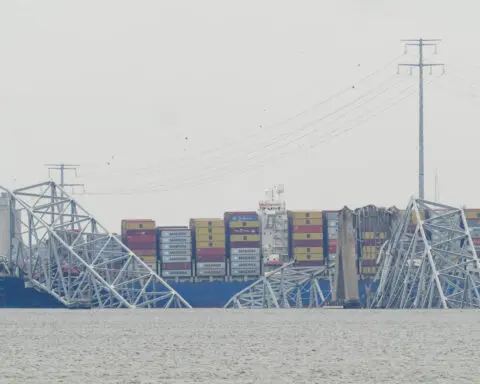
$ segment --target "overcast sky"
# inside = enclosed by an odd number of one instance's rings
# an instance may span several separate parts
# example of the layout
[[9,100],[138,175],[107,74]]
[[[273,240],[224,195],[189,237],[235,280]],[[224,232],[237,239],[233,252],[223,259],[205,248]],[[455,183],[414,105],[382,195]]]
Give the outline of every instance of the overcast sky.
[[121,218],[153,218],[161,225],[187,224],[190,217],[219,217],[227,210],[255,210],[265,188],[283,182],[288,209],[337,209],[347,205],[353,208],[368,204],[406,206],[410,195],[418,193],[418,72],[414,68],[412,77],[405,67],[398,76],[396,63],[416,62],[418,52],[413,46],[404,57],[403,38],[441,38],[437,56],[431,48],[425,49],[427,62],[447,63],[445,76],[439,68],[426,77],[425,104],[426,198],[435,199],[434,179],[437,170],[440,201],[457,205],[480,206],[480,193],[477,175],[480,146],[478,115],[480,100],[479,1],[413,1],[391,2],[376,0],[348,1],[92,1],[0,1],[0,125],[1,129],[0,184],[10,189],[49,179],[44,163],[80,163],[79,175],[67,173],[67,182],[85,183],[87,195],[76,198],[111,231],[119,231]]

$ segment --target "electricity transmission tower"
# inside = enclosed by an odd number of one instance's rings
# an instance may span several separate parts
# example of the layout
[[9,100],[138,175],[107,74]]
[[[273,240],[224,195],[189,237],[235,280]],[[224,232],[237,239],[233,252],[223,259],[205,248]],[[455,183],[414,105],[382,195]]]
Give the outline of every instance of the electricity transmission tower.
[[437,63],[433,64],[424,62],[424,47],[429,46],[433,46],[435,50],[435,55],[437,52],[437,42],[441,41],[437,39],[405,39],[400,41],[405,42],[405,50],[407,51],[407,46],[416,46],[419,50],[419,56],[418,63],[399,64],[399,66],[406,66],[411,68],[414,67],[419,67],[419,176],[419,199],[424,200],[424,83],[423,70],[425,67],[429,67],[431,72],[434,66],[441,66],[444,70],[444,64]]
[[60,171],[60,182],[59,184],[62,189],[65,187],[76,187],[74,186],[84,187],[84,184],[70,184],[72,183],[66,184],[65,181],[65,171],[68,170],[74,170],[77,176],[77,169],[80,165],[71,164],[67,164],[61,163],[59,164],[45,164],[49,171],[52,170],[56,170]]

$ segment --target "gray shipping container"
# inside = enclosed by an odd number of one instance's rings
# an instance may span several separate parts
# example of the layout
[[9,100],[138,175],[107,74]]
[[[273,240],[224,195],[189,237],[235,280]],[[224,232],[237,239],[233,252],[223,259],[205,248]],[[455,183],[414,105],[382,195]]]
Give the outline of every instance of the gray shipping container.
[[257,268],[260,269],[260,263],[258,262],[232,262],[231,265],[231,269],[253,269]]
[[217,270],[203,269],[201,270],[197,270],[197,274],[196,275],[200,277],[206,277],[213,276],[211,277],[220,276],[224,276],[226,275],[225,270]]
[[243,254],[248,255],[254,254],[252,255],[260,255],[260,248],[231,248],[231,255],[239,255]]
[[161,261],[164,263],[168,263],[187,262],[191,262],[191,255],[185,256],[187,255],[182,255],[184,256],[161,256]]
[[160,257],[167,256],[190,256],[191,258],[192,252],[190,249],[178,249],[176,250],[160,250]]
[[260,255],[248,254],[244,254],[236,255],[232,254],[231,256],[231,260],[233,261],[242,262],[260,262]]
[[174,243],[175,244],[160,244],[160,249],[163,250],[190,250],[192,249],[192,245],[189,243],[183,243],[178,244]]
[[225,269],[226,263],[224,262],[206,262],[200,263],[202,262],[196,262],[197,270],[202,269]]
[[191,237],[191,230],[162,230],[164,231],[160,231],[160,237],[163,238],[174,238]]
[[236,276],[234,277],[243,276],[259,276],[260,274],[260,269],[232,269],[231,272],[231,276]]
[[190,277],[193,275],[192,274],[191,270],[163,270],[161,274],[162,277]]

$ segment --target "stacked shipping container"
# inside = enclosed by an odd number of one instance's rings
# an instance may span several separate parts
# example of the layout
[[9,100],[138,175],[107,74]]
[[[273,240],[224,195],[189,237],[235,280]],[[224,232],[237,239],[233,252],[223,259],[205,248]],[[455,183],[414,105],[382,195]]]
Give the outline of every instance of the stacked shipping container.
[[190,222],[194,237],[195,263],[195,275],[198,277],[224,277],[226,274],[226,253],[225,230],[224,219],[191,219]]
[[192,276],[192,241],[191,230],[187,227],[157,227],[157,271],[165,278],[183,278]]
[[383,208],[378,208],[374,206],[367,206],[356,210],[357,220],[356,226],[357,232],[357,253],[360,259],[359,268],[359,273],[363,279],[370,279],[374,277],[377,271],[377,259],[381,247],[386,240],[390,232],[391,212]]
[[480,209],[464,209],[465,217],[467,221],[467,224],[469,228],[471,236],[477,255],[480,255]]
[[230,259],[230,276],[235,277],[258,277],[261,273],[262,260],[261,253],[261,239],[260,232],[261,226],[258,214],[255,212],[226,212],[224,215],[228,252]]
[[329,260],[335,260],[337,250],[338,230],[338,211],[323,211],[324,238],[325,237],[324,243],[324,247],[327,253]]
[[321,211],[288,211],[291,234],[291,253],[292,257],[296,262],[296,264],[305,266],[324,265],[323,219]]
[[156,226],[154,220],[147,219],[145,220],[122,220],[121,228],[122,230],[122,239],[123,243],[150,267],[154,270],[156,269]]

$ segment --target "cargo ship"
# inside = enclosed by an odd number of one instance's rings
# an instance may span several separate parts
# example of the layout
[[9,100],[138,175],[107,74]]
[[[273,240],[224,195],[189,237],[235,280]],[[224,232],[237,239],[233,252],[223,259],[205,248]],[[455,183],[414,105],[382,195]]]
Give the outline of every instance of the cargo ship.
[[[267,190],[256,211],[226,211],[221,218],[192,218],[186,226],[157,225],[154,219],[126,219],[121,222],[118,238],[185,299],[194,308],[222,308],[230,298],[260,278],[263,274],[294,260],[297,266],[320,266],[335,259],[337,249],[338,227],[338,210],[288,210],[282,196],[284,192],[283,186],[279,185]],[[389,210],[372,206],[356,209],[357,221],[357,275],[360,303],[365,305],[370,293],[375,291],[374,277],[377,272],[376,260],[381,246],[390,235]],[[0,307],[43,308],[57,308],[63,306],[53,296],[26,286],[21,270],[11,271],[4,268],[0,270]],[[5,224],[6,213],[0,209],[0,258],[8,253],[10,231]],[[122,252],[122,248],[115,244],[108,250],[113,256],[118,252]],[[332,287],[326,285],[324,295],[328,297]]]

